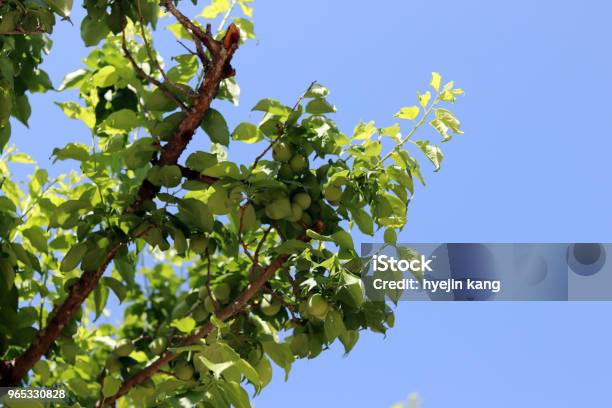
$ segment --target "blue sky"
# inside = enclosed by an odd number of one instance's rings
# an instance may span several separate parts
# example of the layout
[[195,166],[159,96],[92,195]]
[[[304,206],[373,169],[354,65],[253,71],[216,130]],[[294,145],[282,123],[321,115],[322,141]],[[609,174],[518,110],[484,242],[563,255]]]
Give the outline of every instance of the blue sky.
[[[393,124],[393,115],[400,107],[414,104],[416,90],[424,90],[434,69],[467,91],[455,108],[466,134],[443,146],[446,156],[440,173],[425,172],[428,187],[419,189],[409,212],[409,223],[399,240],[408,242],[612,242],[612,222],[609,209],[612,140],[606,123],[612,108],[612,60],[610,49],[612,4],[603,0],[490,2],[482,0],[292,1],[259,1],[255,3],[257,41],[239,50],[235,63],[243,95],[240,108],[219,105],[231,124],[259,118],[247,112],[256,101],[267,96],[291,103],[313,79],[332,89],[331,99],[338,107],[337,121],[347,133],[359,120],[374,120],[381,125]],[[337,347],[315,360],[297,362],[287,384],[279,371],[272,385],[254,400],[258,408],[290,405],[295,408],[316,406],[387,407],[414,391],[421,393],[425,408],[470,407],[602,407],[610,405],[609,386],[612,376],[612,331],[608,323],[612,307],[607,303],[487,303],[471,304],[449,303],[403,303],[397,311],[397,326],[385,337],[366,333],[347,359]],[[87,141],[88,133],[79,123],[67,120],[52,101],[70,99],[72,95],[51,93],[34,97],[31,129],[16,126],[12,141],[46,165],[53,148],[75,140]],[[76,27],[61,23],[53,37],[56,45],[44,64],[57,86],[65,73],[77,69],[85,52],[78,34],[79,11],[75,13]],[[166,54],[178,49],[169,34],[156,42]],[[233,158],[246,161],[253,156],[246,147],[232,150]],[[419,135],[434,138],[433,132]],[[366,238],[356,235],[357,244]]]

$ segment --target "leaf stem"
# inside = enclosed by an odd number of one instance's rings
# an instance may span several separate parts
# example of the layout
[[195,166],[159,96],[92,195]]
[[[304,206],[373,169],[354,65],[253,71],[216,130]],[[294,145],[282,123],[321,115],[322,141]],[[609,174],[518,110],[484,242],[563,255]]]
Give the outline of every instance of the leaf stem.
[[382,163],[388,159],[393,153],[401,148],[405,143],[409,141],[416,131],[423,125],[425,121],[428,117],[433,109],[438,103],[440,100],[438,95],[431,104],[426,110],[421,118],[415,125],[412,129],[406,136],[404,139],[400,140],[400,142],[389,152],[379,161]]

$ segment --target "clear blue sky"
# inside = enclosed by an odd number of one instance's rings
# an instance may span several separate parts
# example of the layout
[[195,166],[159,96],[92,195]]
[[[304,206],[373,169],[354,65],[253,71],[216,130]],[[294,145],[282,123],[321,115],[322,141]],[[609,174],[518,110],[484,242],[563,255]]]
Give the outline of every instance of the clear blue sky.
[[[414,103],[414,91],[423,89],[435,69],[468,91],[455,109],[467,134],[444,146],[446,157],[440,174],[427,173],[428,187],[420,190],[410,209],[410,222],[399,240],[407,242],[612,242],[610,178],[612,142],[607,122],[612,110],[611,4],[606,1],[521,0],[501,2],[467,0],[307,1],[256,1],[257,42],[240,50],[235,63],[243,94],[241,107],[221,106],[232,125],[248,118],[248,109],[261,97],[273,97],[289,103],[315,78],[333,90],[332,99],[339,109],[337,120],[348,133],[359,120],[373,120],[388,126],[399,107]],[[287,384],[278,371],[273,384],[254,400],[258,407],[386,407],[415,390],[425,399],[425,408],[609,407],[612,375],[612,330],[609,323],[612,308],[609,303],[477,303],[402,303],[397,312],[397,327],[386,336],[366,335],[347,359],[337,347],[313,361],[298,361]],[[70,97],[52,93],[34,98],[31,129],[17,127],[13,141],[45,164],[53,148],[77,139],[87,140],[87,132],[76,122],[68,121],[51,102]],[[45,65],[57,86],[65,73],[80,67],[83,51],[77,28],[64,23],[54,33],[55,46]],[[234,158],[247,161],[251,156],[247,149],[233,150]],[[165,50],[175,49],[168,35],[157,43]]]

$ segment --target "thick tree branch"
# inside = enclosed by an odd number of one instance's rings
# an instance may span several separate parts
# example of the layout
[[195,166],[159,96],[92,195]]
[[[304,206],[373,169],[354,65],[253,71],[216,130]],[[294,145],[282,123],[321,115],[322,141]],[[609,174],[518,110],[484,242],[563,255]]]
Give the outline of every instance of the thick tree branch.
[[25,375],[51,346],[80,308],[82,304],[91,292],[93,291],[102,275],[119,250],[127,244],[127,241],[123,241],[114,245],[109,251],[101,264],[96,270],[84,272],[76,283],[71,286],[66,300],[52,311],[53,316],[44,328],[33,341],[27,350],[13,361],[5,370],[0,381],[0,386],[5,387],[10,387],[18,385],[21,380]]
[[[178,127],[174,135],[167,144],[163,147],[157,163],[159,166],[176,165],[178,160],[190,141],[217,94],[221,81],[234,74],[230,64],[231,59],[238,46],[239,34],[237,39],[235,33],[240,31],[233,23],[229,28],[223,40],[223,46],[217,41],[219,52],[213,55],[213,60],[202,85],[188,113]],[[154,198],[161,188],[145,181],[139,189],[136,199],[127,210],[128,213],[136,212],[143,203]],[[235,42],[231,43],[226,47],[227,38],[235,38]]]
[[[75,315],[85,300],[96,287],[105,270],[121,248],[130,242],[122,241],[111,248],[100,267],[93,271],[84,272],[79,279],[70,289],[67,297],[63,303],[54,309],[53,316],[45,328],[41,330],[36,338],[24,353],[11,362],[0,365],[0,386],[13,386],[17,385],[38,360],[49,350],[66,325]],[[210,44],[214,43],[211,66],[197,95],[185,118],[178,127],[173,137],[162,149],[158,164],[163,165],[171,165],[176,164],[209,108],[218,91],[220,82],[234,73],[230,63],[239,42],[239,29],[233,23],[228,29],[222,41],[216,41],[210,36],[207,41]],[[138,191],[137,198],[125,211],[129,213],[138,212],[145,201],[152,200],[159,191],[158,187],[145,180]],[[183,17],[174,7],[171,1],[168,1],[174,11]],[[124,45],[124,51],[128,48]]]
[[[261,289],[265,284],[274,274],[288,259],[290,255],[282,255],[274,260],[263,272],[256,280],[252,282],[242,294],[231,304],[216,313],[217,318],[223,321],[227,320],[238,314]],[[98,406],[112,405],[119,398],[127,394],[132,388],[141,384],[159,371],[161,367],[168,363],[177,357],[175,353],[168,351],[163,354],[155,361],[132,377],[124,382],[117,394],[102,401],[99,401]],[[213,324],[209,322],[203,326],[194,334],[185,338],[181,346],[192,345],[212,332],[214,328]]]
[[[265,268],[233,302],[221,310],[215,312],[217,318],[223,322],[235,316],[243,311],[250,301],[259,291],[264,289],[264,286],[285,263],[291,256],[286,254],[277,257]],[[156,360],[132,377],[125,381],[118,392],[113,396],[98,402],[97,407],[114,404],[119,398],[126,394],[134,387],[138,386],[158,372],[161,367],[175,359],[178,355],[170,351],[167,351]],[[209,321],[204,325],[195,333],[185,338],[177,347],[185,346],[194,344],[209,334],[214,330],[215,326]],[[305,234],[299,238],[305,242],[309,242],[310,238]],[[322,233],[322,223],[317,223],[317,232]],[[262,241],[263,242],[272,228],[268,228]],[[259,244],[256,253],[258,254],[261,248]]]

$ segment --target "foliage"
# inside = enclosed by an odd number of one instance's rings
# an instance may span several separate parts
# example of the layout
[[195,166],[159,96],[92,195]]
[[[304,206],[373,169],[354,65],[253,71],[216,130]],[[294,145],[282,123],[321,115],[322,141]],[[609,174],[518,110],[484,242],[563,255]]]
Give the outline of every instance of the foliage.
[[[67,75],[59,89],[77,89],[81,100],[56,104],[70,118],[82,121],[91,131],[92,145],[72,143],[53,150],[53,159],[78,164],[73,172],[53,178],[26,154],[4,146],[10,134],[9,114],[25,123],[30,112],[25,93],[51,89],[47,76],[37,68],[50,40],[44,34],[13,35],[26,31],[52,31],[54,13],[67,18],[71,1],[54,0],[18,13],[23,22],[7,28],[7,19],[22,2],[0,1],[3,11],[0,27],[0,42],[2,136],[0,208],[0,385],[66,386],[76,407],[117,403],[121,406],[174,406],[249,407],[248,383],[257,394],[271,381],[273,362],[288,374],[295,359],[314,358],[338,340],[348,353],[355,345],[362,329],[385,333],[395,319],[389,305],[364,299],[360,277],[362,266],[350,232],[356,228],[368,236],[383,228],[385,240],[392,246],[406,223],[407,208],[414,194],[414,178],[424,184],[418,160],[404,147],[409,142],[439,169],[443,156],[439,146],[427,140],[412,140],[417,130],[428,122],[446,142],[461,132],[459,121],[442,105],[451,103],[463,92],[433,73],[429,91],[417,94],[417,104],[399,109],[396,117],[411,127],[406,133],[398,123],[382,128],[371,122],[358,124],[351,135],[342,133],[333,120],[335,106],[328,100],[329,90],[317,82],[310,85],[294,106],[263,98],[252,110],[261,113],[260,123],[241,123],[231,131],[221,112],[210,107],[213,98],[238,102],[239,90],[230,61],[240,44],[254,37],[250,0],[215,0],[195,19],[188,19],[168,0],[160,13],[156,1],[83,1],[87,14],[79,29],[86,45],[94,46],[79,70]],[[167,67],[153,46],[151,33],[160,17],[175,19],[168,29],[179,40],[189,42],[184,53],[173,56]],[[229,144],[245,142],[263,150],[248,167],[231,161]],[[123,305],[124,318],[119,326],[98,322],[112,296]],[[211,149],[191,153],[181,166],[179,159],[193,135],[211,140]],[[11,162],[34,165],[26,189],[10,176]],[[216,36],[201,22],[216,18],[222,20]],[[244,14],[224,29],[233,7]],[[43,19],[32,26],[30,13]]]

